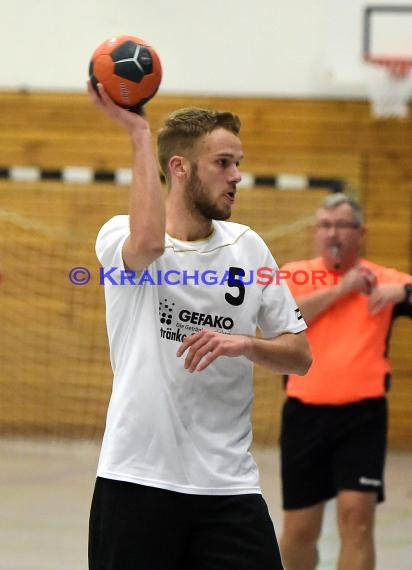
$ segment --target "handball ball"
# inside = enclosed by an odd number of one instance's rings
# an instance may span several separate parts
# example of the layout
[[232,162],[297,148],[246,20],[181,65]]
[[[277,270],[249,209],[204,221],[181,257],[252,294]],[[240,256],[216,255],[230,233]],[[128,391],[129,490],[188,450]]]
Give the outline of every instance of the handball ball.
[[131,35],[121,35],[106,40],[96,49],[92,55],[89,67],[89,77],[95,90],[97,91],[97,84],[101,83],[109,97],[122,107],[132,110],[137,110],[150,100],[157,93],[162,77],[162,70],[159,57],[155,49],[142,39]]

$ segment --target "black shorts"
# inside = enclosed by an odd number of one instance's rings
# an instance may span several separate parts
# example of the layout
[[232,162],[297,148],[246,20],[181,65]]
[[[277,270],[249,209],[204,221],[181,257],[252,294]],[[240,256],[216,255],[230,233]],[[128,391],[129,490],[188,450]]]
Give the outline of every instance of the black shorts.
[[259,494],[228,496],[209,496],[191,495],[130,483],[97,478],[91,507],[89,537],[89,570],[283,570],[274,529],[263,497]]
[[281,440],[281,473],[283,504],[285,510],[304,508],[323,502],[337,495],[340,490],[372,491],[377,493],[377,501],[384,501],[384,470],[387,442],[387,402],[385,398],[371,399],[351,404],[338,406],[308,405],[290,397],[284,404],[282,415]]

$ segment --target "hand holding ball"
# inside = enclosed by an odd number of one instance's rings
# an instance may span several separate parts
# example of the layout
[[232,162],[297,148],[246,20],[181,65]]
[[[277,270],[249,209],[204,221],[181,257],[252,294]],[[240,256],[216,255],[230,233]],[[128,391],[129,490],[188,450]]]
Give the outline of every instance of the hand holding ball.
[[96,49],[92,55],[89,67],[89,76],[93,86],[97,92],[97,84],[101,83],[111,99],[119,105],[136,112],[155,95],[161,83],[162,71],[160,60],[156,50],[145,41],[140,38],[129,35],[121,35],[107,40]]

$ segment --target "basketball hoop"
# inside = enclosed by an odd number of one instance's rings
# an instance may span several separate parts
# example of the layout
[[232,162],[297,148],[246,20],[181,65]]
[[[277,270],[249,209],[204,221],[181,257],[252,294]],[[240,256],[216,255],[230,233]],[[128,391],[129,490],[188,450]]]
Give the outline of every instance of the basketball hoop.
[[409,109],[408,102],[412,95],[412,58],[378,57],[367,57],[364,62],[369,65],[368,83],[369,87],[368,96],[371,102],[371,107],[372,115],[376,118],[396,118],[400,119],[408,117],[409,113]]

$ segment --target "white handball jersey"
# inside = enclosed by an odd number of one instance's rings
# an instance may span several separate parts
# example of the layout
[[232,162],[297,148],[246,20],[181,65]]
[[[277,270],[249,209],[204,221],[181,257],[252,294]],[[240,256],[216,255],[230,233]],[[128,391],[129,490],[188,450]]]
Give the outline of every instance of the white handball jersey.
[[260,493],[258,470],[250,452],[252,440],[251,413],[253,398],[252,363],[244,357],[218,357],[205,371],[190,373],[184,369],[184,356],[178,359],[176,352],[185,336],[206,328],[225,334],[255,335],[258,327],[264,338],[271,338],[287,332],[297,333],[307,328],[285,283],[268,283],[267,275],[278,267],[262,239],[247,226],[229,222],[213,222],[213,232],[206,240],[184,242],[165,235],[165,253],[140,273],[125,272],[122,257],[122,246],[129,233],[129,216],[115,216],[103,226],[97,237],[96,252],[101,265],[100,282],[105,284],[107,328],[114,379],[97,474],[102,477],[192,494],[223,495]]

